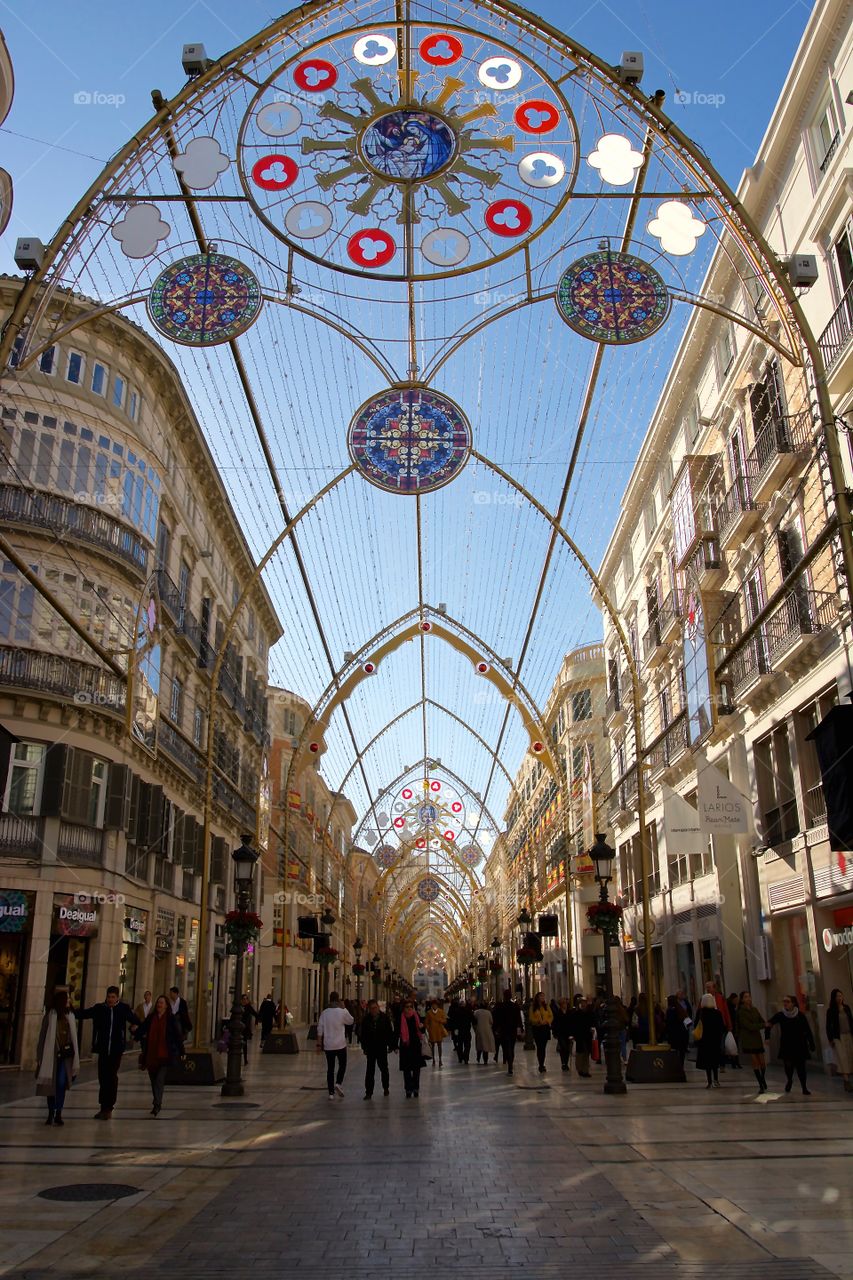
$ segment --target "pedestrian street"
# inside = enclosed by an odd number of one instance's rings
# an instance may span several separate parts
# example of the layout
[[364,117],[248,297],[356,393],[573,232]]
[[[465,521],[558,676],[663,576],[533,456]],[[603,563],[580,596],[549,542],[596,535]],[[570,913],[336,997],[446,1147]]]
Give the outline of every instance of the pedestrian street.
[[[687,1085],[631,1087],[623,1098],[603,1095],[601,1067],[587,1081],[561,1072],[555,1054],[540,1077],[533,1054],[519,1052],[512,1080],[498,1064],[460,1066],[449,1054],[442,1070],[424,1068],[419,1099],[406,1100],[393,1057],[390,1096],[363,1101],[364,1058],[351,1048],[342,1099],[327,1100],[323,1059],[305,1042],[298,1057],[250,1056],[245,1097],[226,1101],[217,1089],[167,1087],[161,1116],[150,1116],[148,1082],[129,1059],[123,1066],[117,1107],[111,1122],[95,1122],[97,1084],[89,1064],[68,1099],[63,1130],[44,1126],[43,1100],[21,1093],[22,1081],[0,1080],[2,1103],[1,1275],[23,1280],[165,1274],[177,1280],[304,1275],[334,1280],[437,1275],[561,1277],[595,1269],[625,1277],[747,1277],[751,1280],[806,1280],[819,1276],[853,1277],[853,1224],[849,1207],[853,1185],[853,1106],[836,1081],[811,1076],[812,1097],[784,1094],[776,1066],[761,1102],[747,1072],[724,1072],[722,1089],[706,1093],[703,1076],[688,1063]],[[57,1198],[94,1183],[94,1199],[42,1198],[49,1188]]]

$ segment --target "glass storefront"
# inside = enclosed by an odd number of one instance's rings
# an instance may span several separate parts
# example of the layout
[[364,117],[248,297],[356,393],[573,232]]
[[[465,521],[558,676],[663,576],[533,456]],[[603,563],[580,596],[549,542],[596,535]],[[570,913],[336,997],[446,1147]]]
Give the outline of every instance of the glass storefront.
[[34,893],[15,890],[0,890],[0,1063],[11,1064],[18,1061],[19,1024],[26,987],[25,977],[29,952],[35,897]]
[[72,1008],[77,1010],[86,1006],[86,983],[90,941],[98,934],[99,916],[98,904],[85,899],[85,895],[55,894],[44,998],[47,1005],[57,987],[67,987]]
[[127,907],[125,915],[119,978],[120,998],[134,1008],[138,995],[141,999],[142,991],[137,992],[138,961],[142,945],[146,942],[148,927],[148,911],[135,907]]

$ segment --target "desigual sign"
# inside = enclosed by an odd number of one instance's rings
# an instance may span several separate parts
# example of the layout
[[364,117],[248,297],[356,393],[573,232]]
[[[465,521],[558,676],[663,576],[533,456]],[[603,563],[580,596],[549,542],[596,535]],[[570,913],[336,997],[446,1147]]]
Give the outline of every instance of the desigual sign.
[[98,930],[99,904],[91,901],[81,903],[77,894],[62,895],[58,894],[54,896],[54,932],[64,936],[89,937],[96,935]]
[[0,891],[0,933],[22,933],[26,928],[30,913],[30,905],[29,896],[25,891],[12,890]]

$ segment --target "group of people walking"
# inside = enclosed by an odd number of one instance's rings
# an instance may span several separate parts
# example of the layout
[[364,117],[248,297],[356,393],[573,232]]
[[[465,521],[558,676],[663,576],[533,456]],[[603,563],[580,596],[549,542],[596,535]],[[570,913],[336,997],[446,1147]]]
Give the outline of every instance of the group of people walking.
[[135,1010],[121,1000],[118,986],[109,986],[104,1001],[75,1013],[71,1008],[67,988],[56,989],[43,1018],[37,1046],[36,1093],[47,1100],[47,1125],[62,1126],[65,1097],[79,1073],[80,1063],[78,1022],[92,1021],[92,1051],[97,1057],[99,1092],[99,1109],[94,1119],[111,1120],[117,1098],[119,1074],[130,1031],[139,1046],[138,1067],[148,1073],[152,1094],[152,1115],[157,1116],[161,1110],[168,1068],[183,1057],[185,1038],[193,1030],[187,1003],[176,987],[154,1000],[150,991],[145,992],[142,1000]]

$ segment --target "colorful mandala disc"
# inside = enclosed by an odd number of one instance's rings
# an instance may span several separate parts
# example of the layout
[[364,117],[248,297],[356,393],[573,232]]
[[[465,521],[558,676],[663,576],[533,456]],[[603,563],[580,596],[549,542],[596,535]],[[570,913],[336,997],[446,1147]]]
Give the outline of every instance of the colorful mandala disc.
[[160,274],[150,292],[147,304],[150,320],[164,336],[181,344],[193,346],[211,346],[231,340],[246,331],[256,320],[262,304],[261,287],[255,275],[239,260],[217,253],[192,255],[173,263]]
[[633,343],[649,337],[661,327],[669,314],[670,298],[664,281],[654,268],[636,256],[607,249],[590,254],[578,260],[564,272],[557,286],[557,305],[563,319],[574,331],[589,339],[607,344],[622,345]]
[[476,867],[482,859],[482,855],[479,849],[474,845],[469,845],[461,850],[460,856],[463,862],[470,867]]
[[403,494],[416,494],[429,492],[449,483],[464,467],[471,449],[471,429],[461,409],[449,398],[429,389],[407,387],[383,392],[364,404],[355,415],[348,432],[348,447],[356,467],[369,482],[388,492]]
[[374,852],[374,856],[378,864],[384,868],[391,868],[396,862],[399,855],[399,849],[387,843],[381,843]]
[[441,889],[440,883],[432,877],[426,877],[418,883],[417,890],[418,897],[423,901],[429,903],[436,901],[440,895]]

